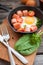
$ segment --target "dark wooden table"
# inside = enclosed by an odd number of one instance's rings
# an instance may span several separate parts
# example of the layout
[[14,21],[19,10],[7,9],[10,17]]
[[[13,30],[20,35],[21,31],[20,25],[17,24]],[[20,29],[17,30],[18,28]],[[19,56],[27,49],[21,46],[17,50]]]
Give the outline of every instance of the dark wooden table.
[[[34,63],[34,65],[43,65],[43,37],[42,35],[42,40],[40,48],[38,50]],[[14,6],[18,6],[18,3],[20,6],[20,0],[0,0],[0,3],[9,7],[9,8],[13,8]],[[3,11],[5,10],[0,10],[0,21],[2,21],[8,14],[8,12]],[[10,65],[10,63],[1,59],[0,60],[0,65]],[[1,53],[1,52],[0,51],[0,53]]]

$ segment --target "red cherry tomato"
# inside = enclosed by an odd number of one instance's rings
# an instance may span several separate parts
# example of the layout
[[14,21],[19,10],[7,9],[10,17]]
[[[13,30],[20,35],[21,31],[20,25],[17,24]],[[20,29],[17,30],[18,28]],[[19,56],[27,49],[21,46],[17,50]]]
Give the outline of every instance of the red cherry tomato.
[[33,25],[30,27],[31,32],[33,32],[37,31],[38,27],[37,29],[37,26]]
[[14,17],[11,21],[12,24],[17,23],[17,21]]
[[32,17],[33,15],[34,17],[35,13],[34,11],[30,11],[29,10],[28,15]]
[[13,14],[12,18],[17,18],[15,19],[19,18],[19,15],[15,14]]
[[19,16],[23,16],[23,15],[22,11],[18,10],[20,11],[17,11],[17,13]]
[[22,23],[23,21],[23,19],[22,18],[18,18],[17,21],[17,22]]
[[28,16],[28,10],[23,10],[23,14],[24,16]]
[[24,28],[20,28],[19,27],[18,32],[25,32],[25,29]]
[[20,23],[17,23],[13,24],[13,25],[15,29],[19,29],[20,27]]

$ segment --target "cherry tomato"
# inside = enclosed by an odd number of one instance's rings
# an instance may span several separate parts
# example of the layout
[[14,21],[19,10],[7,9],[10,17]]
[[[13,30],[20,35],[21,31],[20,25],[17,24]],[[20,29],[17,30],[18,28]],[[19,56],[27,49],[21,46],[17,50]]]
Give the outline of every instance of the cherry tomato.
[[13,14],[12,18],[17,18],[15,19],[19,18],[19,15],[15,14]]
[[19,29],[20,27],[20,23],[17,23],[13,24],[13,25],[15,29]]
[[17,23],[17,21],[14,17],[11,21],[12,24]]
[[33,32],[37,31],[38,28],[36,27],[38,26],[32,25],[30,28],[31,31]]
[[32,17],[33,15],[34,17],[35,13],[34,11],[30,11],[29,10],[28,15]]
[[25,29],[24,28],[20,28],[19,27],[18,32],[25,32]]
[[22,18],[18,18],[17,21],[17,22],[22,23],[23,21],[23,19]]
[[24,16],[28,16],[28,10],[23,10],[23,14]]
[[17,11],[17,13],[19,16],[23,16],[23,15],[22,11],[18,10],[20,11]]

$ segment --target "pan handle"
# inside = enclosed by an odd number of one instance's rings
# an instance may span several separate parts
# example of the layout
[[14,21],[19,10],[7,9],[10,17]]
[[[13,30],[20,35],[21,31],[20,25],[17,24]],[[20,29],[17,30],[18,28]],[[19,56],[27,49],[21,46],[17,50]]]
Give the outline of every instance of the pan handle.
[[11,9],[4,5],[0,4],[0,9],[2,9],[8,12],[11,10]]

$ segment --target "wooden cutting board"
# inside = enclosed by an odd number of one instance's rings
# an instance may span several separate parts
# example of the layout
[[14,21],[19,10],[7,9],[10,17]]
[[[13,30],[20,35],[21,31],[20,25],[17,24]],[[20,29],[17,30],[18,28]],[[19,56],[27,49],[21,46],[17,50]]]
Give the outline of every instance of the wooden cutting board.
[[[8,23],[8,20],[6,18],[1,25],[0,26],[0,27],[6,25],[8,29],[10,36],[10,38],[9,43],[12,48],[14,48],[14,46],[16,42],[16,41],[23,35],[19,33],[19,34],[14,32],[10,27]],[[0,45],[0,58],[5,60],[9,61],[9,57],[7,49],[1,42]],[[36,52],[34,52],[34,53],[28,56],[23,56],[28,60],[28,64],[25,65],[34,65],[33,64],[36,54]],[[13,54],[14,58],[14,59],[17,65],[23,65],[25,64],[22,64],[20,60],[18,60]],[[1,35],[1,31],[0,33]]]

